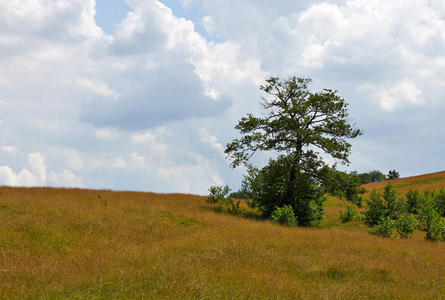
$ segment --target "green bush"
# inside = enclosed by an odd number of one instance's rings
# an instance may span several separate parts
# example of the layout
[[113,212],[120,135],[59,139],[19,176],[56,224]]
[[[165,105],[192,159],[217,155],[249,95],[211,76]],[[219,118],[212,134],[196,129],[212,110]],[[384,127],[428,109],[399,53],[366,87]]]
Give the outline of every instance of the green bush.
[[385,174],[377,170],[374,170],[367,173],[362,173],[357,175],[360,177],[362,185],[363,184],[365,184],[373,182],[378,182],[383,181],[387,179]]
[[361,218],[359,214],[354,207],[350,206],[349,206],[347,207],[346,207],[344,212],[340,212],[340,220],[344,223],[351,221],[360,221],[361,219]]
[[393,230],[394,232],[395,226],[395,222],[388,216],[386,216],[381,219],[378,225],[370,229],[369,232],[370,233],[375,235],[379,235],[385,237],[394,237]]
[[385,217],[389,217],[394,220],[398,219],[399,217],[407,212],[407,206],[403,198],[398,196],[392,185],[388,184],[385,188],[383,196],[375,191],[375,190],[371,193],[370,198],[367,202],[367,210],[363,213],[365,217],[365,221],[368,225],[372,226],[376,225],[381,222],[381,219]]
[[225,187],[219,186],[212,186],[209,188],[210,196],[205,200],[209,203],[215,204],[215,210],[220,211],[222,210],[222,206],[226,206],[228,209],[228,211],[234,214],[237,214],[239,210],[240,206],[240,201],[235,201],[230,197],[226,196],[230,193],[230,188],[226,185]]
[[233,201],[232,197],[231,200],[229,203],[229,209],[228,207],[229,212],[233,213],[234,214],[238,214],[240,207],[240,201]]
[[418,217],[420,222],[420,229],[426,232],[425,238],[429,240],[436,241],[445,240],[445,221],[441,220],[440,216],[438,212],[435,199],[431,193],[426,193],[424,200],[420,208]]
[[322,183],[324,188],[325,188],[326,192],[341,199],[345,199],[350,202],[360,207],[362,206],[362,194],[364,194],[366,190],[361,187],[361,183],[360,176],[355,172],[348,173],[336,170],[337,169],[326,166],[321,170]]
[[226,202],[226,196],[229,194],[230,190],[228,186],[223,187],[221,186],[211,186],[209,189],[210,194],[208,198],[205,200],[209,203],[215,204],[219,203],[223,204],[222,203]]
[[373,190],[370,195],[370,197],[367,201],[367,207],[366,211],[363,212],[364,218],[365,223],[369,225],[370,226],[374,226],[378,224],[380,222],[381,218],[385,216],[385,213],[386,209],[381,194]]
[[431,223],[429,229],[426,233],[426,238],[433,241],[445,241],[445,220],[439,219],[441,218],[434,218]]
[[288,205],[286,205],[282,207],[276,207],[271,216],[271,220],[278,223],[283,224],[290,226],[294,226],[298,225],[298,223],[293,210],[292,206]]
[[438,213],[443,217],[445,217],[445,190],[442,188],[441,188],[438,194],[435,195],[436,205],[437,205]]
[[390,182],[385,188],[384,190],[383,197],[386,210],[385,214],[393,219],[396,219],[401,215],[407,212],[407,206],[403,198],[398,196],[396,191]]
[[406,197],[407,201],[407,209],[409,213],[418,214],[419,211],[421,206],[422,206],[423,198],[421,194],[416,190],[411,190],[407,193]]
[[[445,190],[441,189],[439,193],[427,191],[422,195],[417,191],[408,191],[406,203],[403,198],[397,196],[396,192],[389,183],[385,188],[383,196],[374,190],[371,194],[370,198],[367,202],[367,209],[364,213],[366,223],[371,226],[377,226],[370,230],[371,233],[386,236],[390,235],[391,226],[395,226],[398,233],[402,238],[407,238],[414,232],[416,228],[426,232],[425,239],[437,241],[445,239],[445,221],[441,219],[445,198]],[[416,218],[413,214],[418,214]]]
[[291,160],[284,156],[281,156],[275,160],[270,160],[268,165],[261,169],[257,169],[252,167],[248,167],[248,174],[244,179],[243,183],[250,195],[251,201],[249,205],[258,209],[265,218],[270,218],[276,207],[283,207],[289,205],[292,207],[299,226],[307,226],[316,222],[322,218],[323,214],[323,203],[326,199],[325,192],[317,183],[311,174],[306,173],[301,170],[294,167]]
[[398,220],[396,221],[395,226],[398,233],[401,238],[408,238],[416,229],[417,224],[417,220],[414,215],[410,214],[405,214],[401,216],[400,216]]

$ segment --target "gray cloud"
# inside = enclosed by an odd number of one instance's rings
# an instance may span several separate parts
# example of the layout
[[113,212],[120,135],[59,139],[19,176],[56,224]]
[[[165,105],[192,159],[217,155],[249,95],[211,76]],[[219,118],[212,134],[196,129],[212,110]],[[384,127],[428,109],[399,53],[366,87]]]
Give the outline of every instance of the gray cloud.
[[[204,95],[204,88],[202,83],[194,73],[194,69],[191,64],[180,61],[175,64],[172,60],[168,66],[164,66],[151,72],[136,75],[137,86],[126,91],[116,100],[98,98],[90,103],[81,115],[81,120],[88,122],[100,127],[110,126],[126,130],[140,130],[158,126],[171,122],[179,122],[187,119],[222,115],[230,106],[230,100],[225,98],[216,100]],[[118,81],[131,81],[134,74],[120,74]]]

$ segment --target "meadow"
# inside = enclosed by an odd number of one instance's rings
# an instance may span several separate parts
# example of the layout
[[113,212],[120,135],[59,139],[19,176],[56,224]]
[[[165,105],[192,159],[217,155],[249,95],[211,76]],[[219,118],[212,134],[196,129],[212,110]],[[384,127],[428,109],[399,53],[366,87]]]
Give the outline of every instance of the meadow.
[[[425,241],[423,232],[416,232],[411,239],[389,239],[368,234],[367,227],[357,222],[341,224],[338,212],[349,204],[332,196],[326,201],[325,215],[320,225],[314,228],[286,227],[256,218],[254,212],[244,217],[215,212],[202,196],[178,194],[162,194],[100,190],[0,187],[0,299],[7,299],[395,299],[441,299],[445,297],[445,243]],[[438,188],[445,185],[445,172],[413,178],[394,180],[394,185],[403,193],[409,188]],[[383,188],[383,182],[364,186],[368,189]]]

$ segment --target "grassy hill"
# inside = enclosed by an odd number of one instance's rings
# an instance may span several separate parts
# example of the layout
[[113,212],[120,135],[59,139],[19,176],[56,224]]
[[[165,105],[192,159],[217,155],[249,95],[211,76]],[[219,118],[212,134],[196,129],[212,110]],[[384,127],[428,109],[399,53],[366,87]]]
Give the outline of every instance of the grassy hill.
[[[363,298],[440,299],[445,297],[445,243],[427,242],[419,231],[410,240],[387,239],[367,234],[367,228],[358,223],[340,224],[337,212],[348,204],[332,197],[327,200],[324,220],[318,228],[290,228],[263,221],[214,212],[203,197],[191,195],[101,191],[73,189],[31,188],[16,188],[0,187],[0,299],[108,299],[112,298],[131,299],[296,299],[336,299]],[[421,177],[413,181],[418,186],[426,184]],[[393,183],[406,184],[405,178]]]
[[445,171],[439,172],[421,175],[403,178],[396,179],[388,181],[370,183],[362,186],[369,191],[375,189],[378,191],[383,191],[385,186],[390,182],[399,193],[404,194],[410,190],[426,191],[427,190],[435,190],[437,191],[441,188],[445,188]]

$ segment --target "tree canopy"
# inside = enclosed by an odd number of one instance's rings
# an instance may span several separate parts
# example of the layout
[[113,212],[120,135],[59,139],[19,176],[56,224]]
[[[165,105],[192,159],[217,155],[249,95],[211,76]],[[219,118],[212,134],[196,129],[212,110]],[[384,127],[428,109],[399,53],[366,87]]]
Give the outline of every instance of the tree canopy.
[[242,137],[229,143],[225,151],[232,159],[232,166],[235,167],[246,163],[255,152],[273,150],[291,155],[296,165],[300,165],[304,161],[314,160],[318,156],[314,148],[324,152],[343,163],[347,163],[351,147],[346,138],[354,138],[360,135],[361,131],[355,128],[350,122],[347,108],[348,104],[335,91],[328,89],[315,93],[310,92],[308,88],[311,78],[298,78],[294,76],[286,80],[281,80],[277,77],[272,77],[266,80],[266,84],[259,88],[267,94],[263,98],[264,117],[256,117],[250,114],[242,118],[235,127],[240,133]]
[[[260,88],[264,93],[262,100],[263,113],[260,117],[249,114],[241,119],[235,127],[240,132],[240,137],[234,140],[227,145],[225,152],[231,160],[232,168],[243,164],[248,166],[249,174],[244,178],[243,189],[249,192],[254,204],[262,211],[264,215],[270,217],[274,209],[290,205],[295,213],[299,225],[309,225],[313,220],[320,219],[323,213],[324,190],[320,186],[322,181],[333,181],[326,178],[339,175],[335,172],[326,172],[327,164],[323,161],[321,153],[328,154],[338,162],[347,164],[352,145],[347,141],[360,135],[361,131],[353,126],[349,118],[348,105],[335,91],[327,89],[314,93],[307,89],[311,79],[292,76],[282,81],[277,77],[270,77]],[[248,160],[258,151],[272,151],[280,153],[278,157],[270,160],[268,165],[259,170],[249,165]],[[349,178],[343,177],[354,185],[358,180],[354,177]],[[338,192],[338,188],[329,183],[331,189]],[[355,193],[358,189],[348,188]]]

